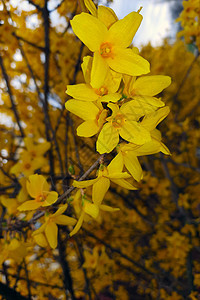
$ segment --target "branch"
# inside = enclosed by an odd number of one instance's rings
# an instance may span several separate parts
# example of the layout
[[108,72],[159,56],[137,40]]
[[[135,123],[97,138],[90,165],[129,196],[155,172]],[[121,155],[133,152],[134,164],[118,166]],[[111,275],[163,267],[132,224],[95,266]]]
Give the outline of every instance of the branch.
[[59,257],[59,261],[63,271],[64,280],[65,292],[67,297],[69,291],[71,295],[71,299],[74,300],[76,299],[73,288],[72,279],[70,272],[69,266],[67,261],[66,258],[66,248],[64,243],[61,238],[61,234],[60,229],[59,227],[58,234],[58,245]]
[[45,51],[45,47],[42,47],[35,44],[23,38],[24,37],[18,36],[15,32],[11,33],[13,34],[13,37],[14,35],[17,39],[22,41],[30,45],[35,48],[36,48],[44,52]]
[[25,135],[22,127],[20,123],[20,119],[18,111],[16,106],[14,102],[13,94],[12,93],[10,84],[8,75],[5,68],[2,57],[0,54],[0,64],[3,76],[5,80],[7,87],[7,92],[8,92],[12,107],[13,112],[15,116],[16,121],[18,125],[21,135],[22,138],[26,136]]

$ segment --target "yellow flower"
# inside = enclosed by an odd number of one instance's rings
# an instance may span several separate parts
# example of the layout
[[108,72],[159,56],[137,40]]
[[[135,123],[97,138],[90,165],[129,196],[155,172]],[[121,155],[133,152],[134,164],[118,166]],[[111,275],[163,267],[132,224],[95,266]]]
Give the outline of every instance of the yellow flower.
[[119,142],[119,135],[124,139],[130,142],[141,145],[151,140],[151,137],[148,129],[144,128],[141,122],[138,122],[140,117],[144,116],[145,112],[140,108],[138,112],[135,108],[135,101],[129,101],[121,106],[120,109],[117,104],[109,103],[108,106],[112,111],[112,115],[106,119],[108,121],[103,127],[98,137],[97,144],[97,151],[101,154],[111,152],[115,148]]
[[88,187],[92,185],[92,197],[93,203],[97,205],[101,205],[102,202],[104,197],[110,186],[110,181],[123,187],[130,190],[136,190],[137,188],[135,187],[127,181],[125,180],[131,177],[127,172],[122,172],[123,165],[119,163],[119,165],[117,161],[111,161],[111,162],[107,167],[103,165],[102,164],[98,172],[98,176],[96,179],[81,181],[74,181],[72,185],[78,188],[84,188]]
[[168,76],[160,75],[142,76],[136,79],[136,77],[133,77],[126,75],[123,76],[124,81],[124,85],[123,94],[127,96],[129,98],[133,99],[138,103],[138,107],[143,107],[144,111],[145,109],[147,113],[149,113],[154,110],[165,105],[161,100],[155,97],[154,96],[160,93],[164,89],[168,87],[171,83],[171,78]]
[[21,263],[22,259],[26,257],[28,253],[27,247],[30,247],[30,244],[26,243],[15,238],[11,239],[13,240],[8,241],[4,241],[4,245],[0,244],[1,251],[0,252],[0,265],[8,259],[10,259],[14,260],[15,263]]
[[58,196],[57,192],[53,191],[49,191],[49,185],[45,179],[42,175],[34,174],[36,175],[30,175],[28,180],[26,184],[27,190],[29,194],[35,200],[30,200],[25,202],[17,208],[21,211],[29,210],[33,210],[37,209],[42,206],[43,207],[45,207],[51,205],[57,201]]
[[94,135],[100,131],[105,121],[105,119],[107,115],[107,110],[103,109],[103,107],[100,102],[98,103],[86,102],[78,100],[75,100],[71,99],[73,100],[68,100],[65,104],[66,109],[78,116],[84,120],[85,120],[77,129],[77,135],[79,136],[90,137]]
[[84,57],[82,67],[83,73],[85,78],[86,84],[81,83],[81,84],[72,85],[68,85],[66,93],[73,97],[73,98],[84,101],[94,101],[99,100],[102,102],[115,102],[117,101],[121,98],[121,94],[115,92],[118,90],[121,80],[121,74],[115,72],[111,70],[109,70],[102,85],[97,89],[98,88],[93,88],[91,84],[90,83],[91,77],[92,57],[88,56]]
[[10,172],[16,175],[22,173],[26,176],[28,176],[34,173],[35,170],[39,169],[47,163],[45,162],[47,162],[45,158],[41,156],[42,157],[37,157],[33,159],[31,157],[28,151],[24,150],[19,161],[11,168]]
[[37,243],[43,247],[45,246],[45,239],[43,235],[42,236],[43,231],[47,240],[51,248],[55,249],[57,246],[57,239],[58,229],[57,225],[75,225],[76,221],[74,218],[64,215],[63,214],[67,208],[68,204],[66,204],[62,206],[53,214],[45,216],[45,223],[38,229],[32,234],[35,238],[38,234],[38,238],[35,239]]
[[24,138],[24,141],[26,148],[32,159],[36,159],[34,158],[41,156],[46,153],[49,149],[51,145],[50,142],[44,141],[41,143],[35,143],[34,139],[29,137],[25,137],[27,138]]
[[82,225],[84,220],[85,214],[87,214],[96,220],[99,215],[99,211],[101,210],[111,212],[119,211],[119,208],[113,208],[109,206],[96,203],[92,203],[87,200],[84,200],[83,207],[82,206],[82,211],[74,229],[71,231],[70,236],[72,236],[78,232]]
[[129,97],[131,98],[137,95],[150,96],[154,96],[160,93],[164,89],[168,87],[171,83],[171,79],[169,76],[159,75],[142,76],[136,79],[136,77],[132,77],[125,75],[124,78],[125,88],[123,92],[124,93]]
[[79,38],[94,54],[91,75],[91,85],[95,88],[99,88],[103,83],[107,74],[109,67],[115,71],[133,76],[137,76],[148,73],[150,71],[148,62],[140,56],[136,54],[130,49],[127,48],[131,43],[134,36],[142,20],[142,16],[136,12],[132,12],[121,20],[117,21],[108,29],[105,24],[95,17],[86,13],[82,13],[79,15],[75,16],[71,22],[72,28],[74,32]]
[[161,141],[161,136],[160,132],[156,129],[155,129],[150,132],[151,136],[151,141],[148,142],[142,145],[138,145],[130,143],[126,144],[125,143],[121,143],[117,149],[119,153],[117,155],[113,160],[117,161],[114,163],[125,165],[126,169],[130,172],[131,176],[137,181],[141,180],[143,176],[142,169],[138,160],[137,156],[149,155],[161,152],[167,155],[171,155],[169,150]]

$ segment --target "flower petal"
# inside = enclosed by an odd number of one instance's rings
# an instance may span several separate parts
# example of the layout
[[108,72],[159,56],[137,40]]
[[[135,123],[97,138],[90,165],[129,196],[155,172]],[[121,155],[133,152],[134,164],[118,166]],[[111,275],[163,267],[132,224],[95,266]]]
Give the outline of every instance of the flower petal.
[[108,29],[109,29],[111,25],[117,21],[118,21],[118,19],[115,13],[111,8],[104,6],[100,5],[99,7],[98,5],[98,12],[97,10],[98,18],[99,20],[105,24]]
[[126,16],[122,19],[116,22],[110,27],[108,40],[115,45],[117,45],[124,48],[128,47],[131,43],[135,34],[137,31],[139,27],[142,20],[142,15],[136,12],[131,12]]
[[46,238],[44,234],[42,233],[35,235],[34,238],[35,241],[40,247],[45,248],[48,246],[48,243]]
[[99,206],[95,204],[91,203],[87,201],[85,201],[84,206],[84,212],[90,215],[92,218],[96,219],[98,217],[99,213]]
[[135,180],[139,182],[142,178],[143,177],[142,173],[142,169],[140,164],[134,152],[135,151],[129,151],[125,154],[124,155],[124,162],[127,169]]
[[85,188],[92,185],[100,179],[98,178],[89,180],[82,181],[78,181],[74,180],[73,182],[73,186],[79,188]]
[[93,52],[99,49],[99,48],[101,44],[104,40],[107,35],[108,31],[105,25],[95,17],[86,13],[82,13],[80,14],[75,16],[71,21],[72,28],[74,32],[83,43]]
[[81,66],[83,73],[85,81],[88,84],[90,84],[90,75],[92,67],[92,63],[93,59],[91,56],[84,56],[83,59],[83,64],[82,62]]
[[26,184],[27,190],[29,194],[32,198],[36,198],[38,195],[42,194],[43,188],[46,181],[44,177],[42,175],[34,174],[35,175],[30,175],[28,180]]
[[58,193],[54,191],[51,191],[50,193],[49,191],[47,197],[42,205],[43,206],[47,206],[51,205],[57,201],[58,197]]
[[108,63],[107,65],[106,59],[103,59],[98,50],[94,54],[92,66],[91,75],[91,81],[90,83],[93,88],[100,88],[103,84],[107,75],[109,68]]
[[121,98],[121,94],[117,93],[113,93],[111,94],[105,95],[101,97],[101,102],[116,102]]
[[168,106],[165,106],[152,113],[145,116],[141,123],[143,127],[149,130],[150,131],[154,129],[165,117],[169,114],[170,110]]
[[115,70],[114,71],[133,76],[137,76],[151,72],[150,71],[150,66],[148,61],[143,58],[139,55],[135,54],[132,50],[133,49],[122,49],[116,46],[113,50],[114,54],[114,58],[107,58],[107,62],[111,69]]
[[112,182],[120,186],[130,190],[137,190],[137,188],[135,187],[130,183],[124,179],[116,179],[112,180]]
[[134,151],[135,155],[138,156],[149,155],[154,154],[160,152],[160,147],[161,149],[160,142],[155,140],[155,139],[151,138],[153,139],[151,141],[144,144],[140,146],[136,149]]
[[101,204],[104,198],[104,197],[110,186],[110,180],[108,178],[102,177],[93,185],[92,194],[92,199],[94,203],[94,204],[99,205]]
[[65,104],[66,109],[78,116],[84,120],[92,120],[96,119],[97,113],[98,115],[99,110],[95,104],[91,102],[86,102],[78,100],[72,99],[74,100],[68,100]]
[[148,108],[147,112],[145,110],[145,114],[148,114],[146,113],[151,109],[150,106],[154,107],[152,109],[154,110],[158,108],[158,107],[162,107],[166,104],[158,98],[150,96],[142,95],[137,95],[132,97],[131,97],[136,103],[140,103],[140,107],[141,106]]
[[53,215],[54,217],[57,216],[62,215],[60,214],[64,213],[68,206],[67,202],[65,205],[63,205],[60,207],[59,208]]
[[112,123],[106,123],[103,127],[98,137],[97,144],[96,143],[97,150],[100,154],[107,153],[111,152],[117,145],[119,142],[119,136],[118,131],[110,124]]
[[147,110],[144,104],[133,100],[126,103],[121,106],[120,111],[125,117],[127,120],[132,121],[138,121],[140,117],[144,116],[147,111]]
[[79,136],[86,137],[90,137],[94,135],[99,132],[100,128],[94,120],[87,120],[77,127],[77,135]]
[[46,227],[45,230],[45,234],[51,248],[55,249],[57,246],[57,242],[58,228],[56,224],[52,222],[49,222]]
[[110,163],[107,168],[109,173],[110,174],[118,172],[122,172],[124,164],[123,157],[121,152],[119,152]]
[[134,143],[140,145],[141,145],[151,140],[150,132],[139,123],[135,121],[129,121],[127,120],[124,125],[120,130],[119,132],[121,137],[126,140],[132,143]]
[[171,83],[171,79],[169,76],[159,75],[152,75],[150,76],[143,76],[137,79],[133,85],[133,90],[136,95],[143,95],[154,96],[158,94],[164,89],[168,87]]
[[47,225],[47,223],[45,223],[41,225],[39,229],[35,230],[32,234],[32,236],[34,236],[42,233],[42,231],[43,233]]
[[76,225],[72,231],[71,231],[69,235],[70,235],[70,237],[77,233],[81,227],[84,219],[85,212],[83,211],[82,211],[77,223],[76,224]]
[[116,179],[126,179],[131,177],[131,175],[126,172],[114,172],[106,176],[108,178],[111,180]]
[[61,225],[75,225],[77,221],[77,220],[71,217],[63,215],[60,215],[56,217],[55,220],[56,224]]
[[77,84],[75,85],[67,85],[67,88],[66,93],[76,99],[84,101],[94,101],[98,99],[99,97],[92,88],[89,84]]
[[37,202],[33,200],[30,200],[25,202],[17,208],[19,211],[34,210],[39,209],[37,208],[41,207],[41,202]]
[[97,10],[95,5],[93,1],[91,0],[84,0],[85,5],[90,12],[90,13],[96,17],[97,17]]
[[119,211],[121,209],[119,208],[115,208],[105,205],[100,205],[100,209],[104,211],[111,212]]

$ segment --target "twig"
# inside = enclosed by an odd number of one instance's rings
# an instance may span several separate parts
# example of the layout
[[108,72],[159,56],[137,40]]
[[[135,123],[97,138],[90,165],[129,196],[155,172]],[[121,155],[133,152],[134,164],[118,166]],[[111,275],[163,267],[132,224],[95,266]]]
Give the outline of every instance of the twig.
[[18,111],[14,101],[14,99],[11,88],[8,75],[5,68],[2,57],[0,54],[0,64],[3,76],[5,80],[7,88],[7,92],[8,92],[12,107],[13,112],[15,116],[16,121],[20,131],[22,139],[24,137],[25,137],[24,131],[20,123],[20,119]]
[[67,297],[68,293],[70,291],[71,299],[74,300],[76,299],[73,288],[72,279],[70,272],[69,266],[67,261],[66,258],[66,248],[64,243],[63,242],[61,238],[61,234],[60,230],[61,230],[59,227],[58,234],[58,245],[59,257],[59,261],[63,271],[64,280],[65,292]]

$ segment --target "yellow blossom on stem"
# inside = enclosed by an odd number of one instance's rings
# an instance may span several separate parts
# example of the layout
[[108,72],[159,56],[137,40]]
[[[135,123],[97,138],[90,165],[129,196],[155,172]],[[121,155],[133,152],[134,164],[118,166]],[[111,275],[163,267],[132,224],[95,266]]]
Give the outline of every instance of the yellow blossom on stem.
[[71,230],[70,236],[72,236],[78,232],[82,225],[84,220],[85,214],[89,215],[90,216],[96,220],[99,215],[100,210],[111,212],[119,211],[119,208],[113,208],[109,206],[96,203],[93,203],[87,200],[84,200],[84,201],[81,213],[79,218],[76,224],[76,225],[72,231]]
[[115,72],[111,70],[109,70],[102,85],[98,88],[93,88],[91,84],[90,85],[91,77],[92,57],[88,56],[83,58],[82,68],[86,83],[86,84],[82,83],[74,85],[69,85],[68,84],[66,93],[73,97],[73,98],[84,101],[94,101],[99,100],[102,102],[114,102],[118,101],[121,97],[121,93],[117,93],[121,80],[121,74]]
[[127,172],[122,172],[123,164],[119,163],[119,164],[113,161],[111,161],[111,162],[107,167],[103,165],[101,165],[99,170],[98,171],[98,176],[96,179],[81,181],[75,181],[73,182],[73,186],[80,188],[85,188],[90,186],[94,186],[92,188],[92,199],[95,205],[101,205],[102,202],[104,197],[110,186],[110,181],[130,190],[136,190],[137,188],[127,181],[125,180],[131,177]]
[[44,242],[44,238],[41,235],[44,232],[46,238],[51,248],[55,249],[57,246],[58,225],[75,225],[76,221],[74,218],[64,215],[63,214],[67,208],[68,204],[66,204],[62,206],[53,214],[47,214],[45,217],[45,223],[38,229],[33,233],[33,237],[39,235],[39,236],[38,240],[36,237],[36,243],[37,241],[39,245],[43,246]]
[[154,154],[160,152],[160,151],[169,156],[170,152],[166,146],[161,142],[161,136],[160,132],[156,129],[154,129],[151,133],[151,141],[148,142],[142,145],[138,145],[130,143],[126,144],[125,143],[121,143],[117,148],[118,152],[117,156],[112,160],[114,161],[115,159],[117,163],[125,165],[126,169],[130,172],[131,176],[137,181],[139,181],[143,178],[143,174],[141,166],[137,157],[139,156],[148,155]]
[[91,75],[91,85],[96,88],[99,88],[103,84],[109,68],[110,68],[117,72],[127,74],[133,76],[137,76],[148,73],[150,71],[148,62],[140,56],[136,54],[130,49],[127,48],[131,43],[134,36],[139,27],[143,17],[138,12],[132,12],[121,20],[117,21],[108,29],[105,24],[95,17],[86,13],[82,13],[74,17],[71,23],[73,31],[79,38],[94,54]]
[[130,142],[141,145],[151,140],[151,137],[148,129],[144,128],[141,122],[139,122],[140,117],[144,116],[145,112],[142,110],[137,111],[135,108],[135,101],[129,101],[121,106],[120,109],[117,104],[108,103],[108,107],[112,110],[112,115],[106,119],[108,121],[103,127],[98,137],[97,144],[97,151],[101,154],[111,152],[115,148],[119,142],[119,135],[124,139]]
[[58,193],[54,191],[49,191],[49,185],[45,179],[42,175],[34,174],[36,175],[30,175],[28,180],[26,184],[27,190],[29,194],[34,199],[25,202],[17,208],[21,211],[30,210],[34,210],[39,208],[40,207],[45,207],[51,205],[56,202],[56,201],[58,197]]
[[164,102],[154,96],[160,93],[171,84],[171,78],[168,76],[160,75],[142,76],[136,79],[136,77],[133,77],[126,75],[123,76],[124,81],[124,85],[123,94],[127,96],[127,97],[135,100],[135,102],[137,101],[139,106],[145,109],[147,113],[157,109],[159,107],[165,106]]

